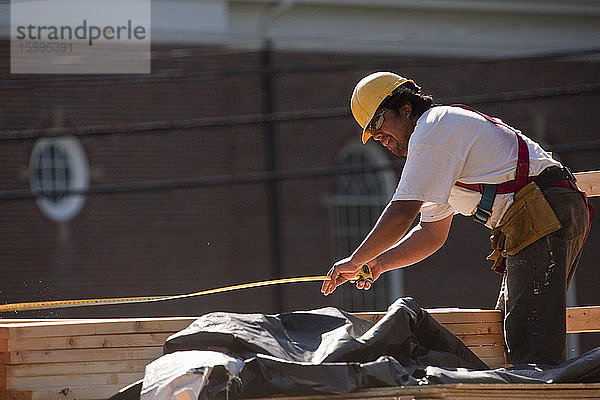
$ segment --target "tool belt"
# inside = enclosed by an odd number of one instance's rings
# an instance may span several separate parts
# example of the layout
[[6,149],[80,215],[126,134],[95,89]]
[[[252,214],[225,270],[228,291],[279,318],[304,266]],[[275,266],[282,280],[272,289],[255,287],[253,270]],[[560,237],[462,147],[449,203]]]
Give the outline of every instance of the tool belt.
[[487,258],[494,261],[492,269],[499,273],[504,273],[506,257],[514,255],[527,246],[539,239],[563,227],[542,192],[542,191],[551,186],[565,186],[561,183],[571,182],[574,184],[575,178],[568,168],[553,166],[547,168],[538,176],[515,194],[513,203],[505,213],[496,227],[492,230],[490,239],[493,251]]
[[457,181],[455,185],[469,190],[476,191],[482,194],[481,199],[474,212],[473,219],[477,222],[486,224],[492,213],[493,204],[497,194],[514,193],[514,202],[508,209],[492,232],[490,237],[493,251],[487,258],[494,261],[492,269],[502,275],[505,270],[505,260],[508,255],[513,255],[538,239],[561,228],[561,224],[541,191],[551,186],[558,186],[570,188],[582,194],[589,211],[590,221],[586,235],[586,240],[590,230],[593,209],[586,195],[577,186],[575,177],[567,167],[550,166],[537,176],[528,176],[529,168],[529,154],[528,147],[520,132],[496,119],[464,105],[457,104],[453,106],[475,112],[493,124],[507,128],[515,134],[518,146],[518,154],[515,175],[515,179],[498,184],[468,184]]

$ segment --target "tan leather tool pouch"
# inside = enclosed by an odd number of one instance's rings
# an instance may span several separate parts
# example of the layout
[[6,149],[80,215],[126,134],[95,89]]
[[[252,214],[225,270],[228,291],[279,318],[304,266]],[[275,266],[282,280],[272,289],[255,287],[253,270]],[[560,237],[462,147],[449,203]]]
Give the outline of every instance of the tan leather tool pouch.
[[546,235],[560,229],[562,225],[540,189],[535,182],[531,182],[515,194],[513,203],[508,209],[498,224],[492,231],[492,247],[494,251],[488,258],[496,261],[492,269],[496,269],[497,264],[503,261],[502,258],[508,255],[514,255],[527,246]]

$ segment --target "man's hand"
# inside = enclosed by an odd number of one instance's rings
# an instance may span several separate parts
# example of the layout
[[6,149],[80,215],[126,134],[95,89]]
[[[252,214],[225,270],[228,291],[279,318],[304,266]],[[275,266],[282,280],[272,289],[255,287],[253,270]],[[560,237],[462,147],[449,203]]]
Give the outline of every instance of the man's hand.
[[327,295],[334,291],[337,287],[357,275],[359,270],[362,266],[353,263],[350,257],[349,257],[336,262],[327,274],[332,278],[328,281],[323,281],[321,292],[325,295]]
[[[390,202],[384,210],[373,228],[358,248],[354,251],[352,256],[336,262],[328,274],[332,279],[323,283],[321,290],[323,294],[327,295],[334,291],[336,287],[350,279],[354,278],[364,263],[368,263],[372,270],[374,281],[379,275],[383,267],[377,268],[370,263],[400,241],[406,233],[418,213],[423,202],[415,200],[400,200]],[[363,281],[357,281],[357,289],[369,289],[371,284]]]
[[[321,292],[325,295],[332,293],[338,286],[356,277],[362,266],[362,264],[358,264],[353,263],[350,256],[335,263],[328,273],[331,279],[323,282]],[[355,286],[359,289],[369,290],[372,284],[371,282],[363,280],[357,280]],[[373,281],[377,279],[382,272],[378,268],[371,268],[371,272],[373,277]]]

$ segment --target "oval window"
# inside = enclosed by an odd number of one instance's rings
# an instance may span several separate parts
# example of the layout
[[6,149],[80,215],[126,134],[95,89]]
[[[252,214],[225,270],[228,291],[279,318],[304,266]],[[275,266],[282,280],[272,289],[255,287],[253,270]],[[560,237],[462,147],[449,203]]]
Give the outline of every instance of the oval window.
[[62,137],[58,138],[46,138],[38,140],[33,147],[30,160],[30,187],[33,194],[37,196],[37,204],[44,215],[57,222],[67,221],[77,215],[84,203],[85,197],[81,194],[69,194],[69,192],[78,192],[85,191],[89,186],[89,170],[87,160],[83,148],[78,140],[72,137]]

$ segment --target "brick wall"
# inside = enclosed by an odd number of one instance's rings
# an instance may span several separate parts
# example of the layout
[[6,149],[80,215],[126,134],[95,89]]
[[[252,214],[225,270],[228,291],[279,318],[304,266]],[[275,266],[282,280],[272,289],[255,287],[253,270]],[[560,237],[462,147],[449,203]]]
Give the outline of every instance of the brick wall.
[[[0,201],[0,269],[3,275],[0,302],[187,293],[213,287],[272,278],[269,210],[266,183],[243,184],[88,196],[80,214],[68,223],[56,224],[42,215],[33,200]],[[178,50],[159,48],[153,49],[153,75],[129,78],[120,76],[25,76],[8,74],[7,43],[0,45],[1,65],[0,130],[46,129],[58,125],[75,129],[104,124],[108,131],[122,124],[164,121],[175,123],[193,118],[255,114],[262,112],[262,75],[253,72],[260,64],[260,54],[221,48]],[[292,111],[347,106],[351,89],[360,78],[374,70],[392,70],[412,78],[442,100],[587,83],[597,80],[597,63],[556,59],[489,61],[289,53],[279,52],[274,59],[276,66],[306,67],[304,71],[277,73],[274,78],[274,111]],[[260,123],[225,127],[155,130],[79,137],[90,163],[92,186],[172,179],[186,179],[264,171],[266,155],[265,130]],[[425,307],[493,307],[500,277],[488,270],[488,231],[465,218],[457,217],[446,246],[429,259],[405,271],[405,291]],[[324,201],[332,190],[332,177],[284,181],[279,186],[281,200],[282,276],[323,275],[332,263],[328,207]],[[263,288],[172,302],[28,312],[20,316],[101,316],[192,315],[217,310],[271,312],[336,305],[335,296],[321,297],[318,283],[290,285],[281,288],[282,304],[275,304],[276,288]],[[473,105],[514,125],[533,138],[552,145],[597,138],[597,93]],[[358,141],[359,129],[349,116],[276,123],[282,170],[334,165],[337,152],[350,141]],[[27,168],[34,139],[0,141],[1,160],[0,183],[3,191],[28,189]],[[577,275],[578,304],[597,304],[596,288],[600,279],[597,265],[599,232],[595,225]],[[560,159],[575,170],[598,169],[599,150],[559,153]],[[598,344],[596,336],[584,343],[586,347]]]

